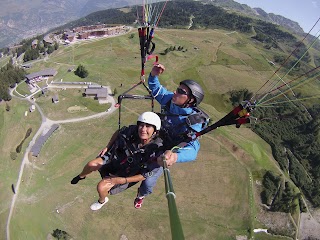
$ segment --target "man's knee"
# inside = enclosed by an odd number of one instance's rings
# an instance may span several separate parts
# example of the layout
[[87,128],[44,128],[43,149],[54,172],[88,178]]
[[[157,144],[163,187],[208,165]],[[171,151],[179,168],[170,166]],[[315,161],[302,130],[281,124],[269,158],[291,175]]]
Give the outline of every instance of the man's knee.
[[161,168],[157,171],[153,172],[153,174],[152,175],[148,177],[143,181],[142,182],[140,186],[139,193],[143,196],[145,196],[152,193],[155,186],[159,177],[162,175],[162,168]]
[[156,186],[157,178],[150,178],[152,177],[145,179],[142,184],[143,184],[147,187],[150,188],[148,187],[153,187],[155,184]]
[[156,184],[157,182],[158,176],[151,176],[153,177],[149,177],[144,180],[141,184],[141,188],[142,188],[148,193],[152,193],[153,188]]

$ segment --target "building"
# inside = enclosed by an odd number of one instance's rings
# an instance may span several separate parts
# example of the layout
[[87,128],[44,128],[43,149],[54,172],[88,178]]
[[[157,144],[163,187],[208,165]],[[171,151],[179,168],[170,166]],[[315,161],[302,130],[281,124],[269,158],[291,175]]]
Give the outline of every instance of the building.
[[42,135],[39,137],[37,139],[34,145],[32,146],[31,151],[33,156],[38,157],[39,154],[42,147],[50,136],[54,133],[53,132],[59,128],[59,126],[58,124],[54,124],[48,132],[43,135]]
[[52,98],[52,103],[58,103],[59,101],[58,95],[54,95]]
[[65,40],[69,40],[67,41],[71,42],[75,39],[76,35],[76,33],[69,31],[71,32],[65,32],[63,36],[64,41]]
[[52,35],[51,37],[48,33],[46,36],[45,34],[43,41],[48,44],[53,45],[55,41],[54,40]]
[[34,50],[38,45],[38,39],[35,39],[33,40],[31,45]]
[[[125,32],[126,30],[125,26],[109,27],[108,26],[104,24],[101,24],[99,25],[83,26],[74,28],[72,33],[78,36],[79,39],[87,39],[91,37],[101,37],[111,35],[116,35]],[[70,40],[69,38],[70,42],[74,39]]]
[[35,105],[32,104],[29,109],[30,112],[34,112],[36,108],[35,109]]
[[78,34],[80,40],[81,39],[88,39],[90,35],[89,34],[88,32],[82,32]]
[[85,89],[85,91],[84,95],[87,97],[91,97],[97,100],[101,103],[103,102],[107,102],[108,94],[108,89],[103,87],[100,85],[88,85],[88,88]]
[[32,64],[25,64],[21,65],[22,68],[29,69],[32,67]]
[[57,73],[58,72],[54,69],[51,69],[50,68],[37,72],[33,72],[35,73],[28,74],[24,77],[26,77],[26,82],[28,83],[32,80],[38,80],[42,78],[43,77],[52,77],[56,75]]
[[48,91],[47,85],[45,88],[44,86],[41,90],[42,94],[46,94]]

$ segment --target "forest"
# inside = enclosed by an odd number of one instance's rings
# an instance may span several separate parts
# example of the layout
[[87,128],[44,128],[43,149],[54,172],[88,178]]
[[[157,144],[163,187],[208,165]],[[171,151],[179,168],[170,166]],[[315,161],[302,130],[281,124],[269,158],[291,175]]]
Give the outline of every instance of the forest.
[[[272,173],[268,171],[265,173],[263,183],[264,189],[261,196],[263,202],[268,205],[272,211],[278,211],[291,212],[296,206],[295,199],[299,199],[300,203],[300,210],[304,209],[301,199],[301,194],[294,194],[293,185],[297,186],[312,204],[315,208],[320,206],[320,144],[319,140],[320,126],[320,105],[318,104],[311,107],[306,107],[300,102],[287,101],[289,102],[279,104],[272,107],[257,107],[254,111],[255,122],[251,124],[250,128],[262,138],[271,146],[273,155],[285,176],[276,176]],[[251,99],[254,94],[246,89],[240,90],[234,90],[229,92],[230,100],[234,106],[240,105],[242,101]],[[291,179],[294,185],[287,180]],[[268,98],[273,98],[271,94]],[[281,98],[276,101],[281,101]]]
[[284,173],[287,173],[296,186],[300,188],[305,196],[311,201],[314,207],[320,207],[320,148],[319,137],[320,121],[319,117],[320,105],[315,105],[311,108],[306,109],[299,105],[291,102],[274,108],[255,109],[255,113],[260,124],[253,125],[252,130],[262,137],[265,141],[269,143],[272,149],[274,156]]
[[10,101],[12,97],[10,96],[9,92],[9,88],[13,88],[16,84],[22,81],[25,77],[26,72],[22,68],[15,66],[11,63],[8,63],[8,64],[0,69],[0,101],[4,100],[5,101]]

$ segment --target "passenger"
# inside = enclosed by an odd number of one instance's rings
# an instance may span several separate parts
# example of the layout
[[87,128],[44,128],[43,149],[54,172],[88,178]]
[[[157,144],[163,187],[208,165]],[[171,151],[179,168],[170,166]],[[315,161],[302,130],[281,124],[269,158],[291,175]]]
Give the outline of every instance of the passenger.
[[108,194],[115,194],[120,192],[140,181],[144,180],[160,171],[160,167],[157,162],[157,158],[163,153],[162,144],[162,140],[157,136],[161,126],[161,121],[158,115],[152,112],[145,112],[138,117],[137,125],[132,125],[125,127],[114,133],[107,146],[99,153],[99,157],[87,163],[80,174],[72,179],[71,184],[76,184],[81,180],[85,179],[87,175],[94,171],[99,170],[103,179],[98,183],[97,188],[99,195],[98,201],[92,204],[90,208],[93,210],[99,210],[102,206],[108,202]]

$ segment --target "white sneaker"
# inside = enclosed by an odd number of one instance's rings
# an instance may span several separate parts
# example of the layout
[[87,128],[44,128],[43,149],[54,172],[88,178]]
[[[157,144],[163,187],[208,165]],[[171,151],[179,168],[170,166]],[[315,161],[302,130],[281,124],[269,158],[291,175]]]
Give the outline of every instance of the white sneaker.
[[108,197],[105,197],[105,201],[102,203],[101,203],[98,201],[94,203],[90,206],[91,210],[95,211],[98,210],[109,201]]

